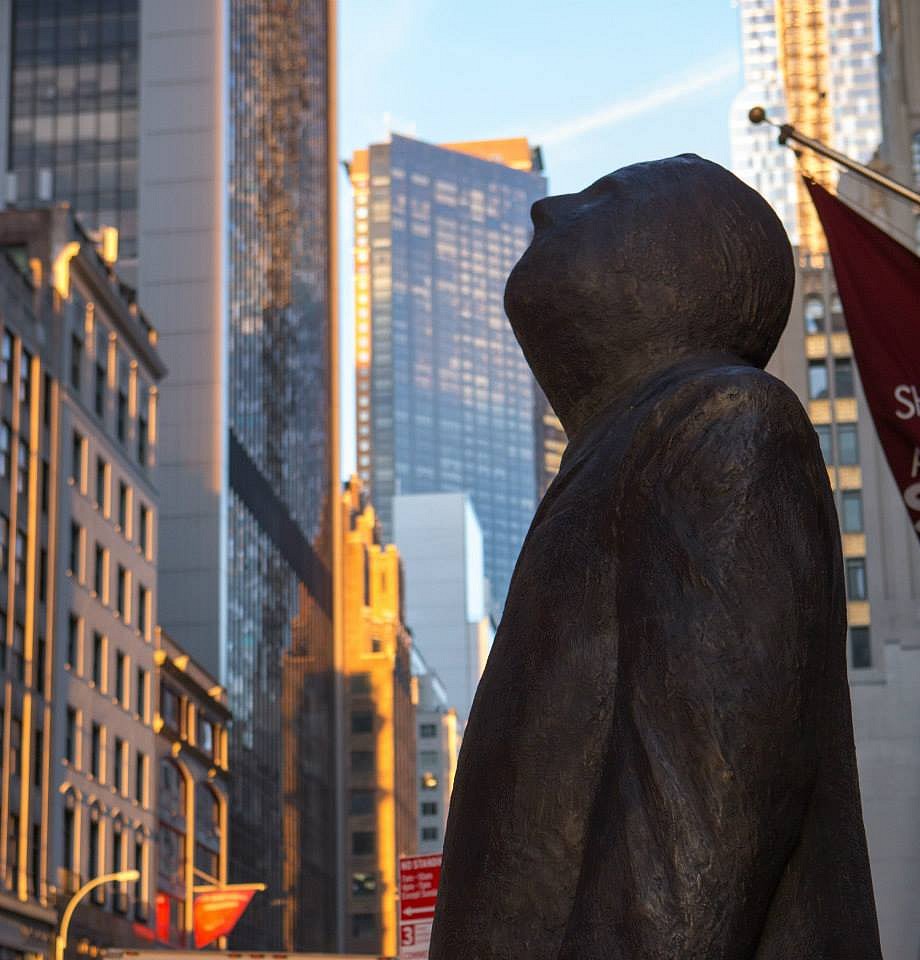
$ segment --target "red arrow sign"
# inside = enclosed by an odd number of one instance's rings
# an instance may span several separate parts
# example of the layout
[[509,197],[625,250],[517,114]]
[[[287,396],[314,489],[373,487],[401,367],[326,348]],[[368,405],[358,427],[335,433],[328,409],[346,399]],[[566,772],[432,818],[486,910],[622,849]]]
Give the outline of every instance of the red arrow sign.
[[399,867],[400,905],[400,920],[405,921],[415,921],[432,918],[434,914],[441,867],[441,854],[423,856],[401,857]]

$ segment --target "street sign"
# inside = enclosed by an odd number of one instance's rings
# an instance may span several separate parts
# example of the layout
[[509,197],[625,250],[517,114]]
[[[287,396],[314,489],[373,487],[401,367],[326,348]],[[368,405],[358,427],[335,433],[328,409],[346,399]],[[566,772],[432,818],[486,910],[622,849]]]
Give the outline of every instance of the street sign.
[[399,870],[400,903],[399,960],[427,960],[432,923],[434,914],[440,875],[442,854],[400,857]]

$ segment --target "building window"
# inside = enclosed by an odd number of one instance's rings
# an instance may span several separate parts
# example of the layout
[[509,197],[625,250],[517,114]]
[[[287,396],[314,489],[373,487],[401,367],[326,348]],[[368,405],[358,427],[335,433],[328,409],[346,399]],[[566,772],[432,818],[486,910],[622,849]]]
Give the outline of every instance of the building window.
[[139,631],[145,639],[149,639],[149,632],[150,618],[149,613],[151,600],[149,590],[141,584],[138,588],[138,608],[137,615]]
[[374,854],[375,850],[375,835],[373,831],[356,831],[352,833],[352,854],[356,856],[370,856]]
[[147,915],[146,904],[144,896],[145,884],[144,875],[145,871],[144,840],[137,836],[135,840],[134,860],[135,868],[139,871],[141,875],[134,887],[134,897],[135,901],[134,914],[136,919],[141,921],[145,920]]
[[854,376],[852,358],[835,358],[834,363],[834,382],[835,396],[838,398],[846,398],[854,396]]
[[9,477],[11,473],[11,430],[10,426],[5,420],[0,423],[0,476]]
[[369,773],[373,771],[375,766],[374,752],[366,750],[356,750],[351,752],[351,769],[352,773]]
[[137,432],[137,456],[139,464],[143,467],[147,466],[148,456],[148,443],[149,437],[148,414],[149,397],[148,388],[141,385],[138,389]]
[[148,761],[146,755],[139,750],[136,757],[135,776],[135,789],[134,798],[142,807],[146,805],[147,787],[147,769]]
[[846,332],[847,329],[845,317],[839,295],[834,294],[831,299],[831,328],[833,332]]
[[375,938],[377,934],[377,923],[376,914],[370,913],[356,913],[351,915],[351,932],[354,939],[362,940]]
[[180,699],[177,693],[166,684],[161,684],[161,711],[164,724],[177,733],[180,729]]
[[352,790],[350,793],[350,802],[349,811],[351,815],[364,815],[373,814],[375,810],[376,798],[375,790]]
[[79,650],[79,640],[80,618],[72,612],[69,617],[66,652],[66,666],[79,673],[79,666],[78,662]]
[[358,673],[350,676],[349,681],[349,688],[352,695],[371,695],[371,681],[369,673]]
[[[94,878],[102,874],[101,824],[98,818],[98,811],[91,811],[89,843],[89,876]],[[93,893],[93,900],[97,903],[103,903],[105,898],[105,892],[98,887]]]
[[96,488],[96,502],[102,514],[108,516],[107,505],[108,466],[104,459],[97,457]]
[[106,563],[105,550],[98,542],[95,547],[94,564],[94,590],[99,599],[104,603],[106,602],[105,592],[104,588],[105,584],[105,567]]
[[352,880],[351,887],[353,896],[364,896],[376,894],[377,889],[377,879],[374,874],[368,873],[357,872],[352,874]]
[[0,383],[7,385],[11,383],[12,365],[12,361],[14,350],[14,339],[11,333],[5,329],[0,346]]
[[118,521],[119,525],[126,537],[130,537],[130,532],[128,528],[129,508],[129,489],[127,485],[124,481],[119,481]]
[[80,561],[82,529],[76,522],[71,522],[70,531],[69,558],[69,567],[71,574],[79,580],[81,569]]
[[136,680],[137,690],[137,713],[142,722],[147,722],[147,671],[139,667],[137,670]]
[[23,348],[21,352],[20,359],[19,394],[19,398],[20,404],[28,404],[30,400],[31,374],[31,355]]
[[439,779],[433,772],[427,771],[423,773],[420,779],[422,789],[427,790],[436,790],[439,786]]
[[46,549],[43,547],[39,549],[38,562],[38,598],[40,603],[45,604],[47,597],[48,554]]
[[[128,843],[127,833],[119,820],[114,824],[115,838],[115,870],[127,869]],[[127,894],[127,885],[121,883],[116,886],[115,891],[113,907],[116,912],[123,914],[127,912],[128,905]]]
[[125,623],[130,623],[130,618],[129,600],[130,594],[130,573],[120,563],[117,568],[117,610],[120,616]]
[[91,742],[90,771],[91,775],[101,781],[103,776],[103,735],[101,726],[94,722],[91,727]]
[[863,516],[861,491],[843,491],[842,496],[842,514],[841,519],[843,531],[847,533],[859,533],[863,531]]
[[71,338],[71,348],[70,381],[73,388],[78,394],[81,388],[82,380],[83,342],[81,337],[74,333]]
[[140,511],[139,536],[139,544],[142,554],[149,559],[149,554],[148,550],[150,539],[151,512],[147,506],[141,504]]
[[860,626],[849,628],[850,650],[850,661],[852,669],[865,669],[871,667],[872,662],[870,640],[870,627]]
[[9,537],[9,520],[6,515],[0,514],[0,573],[5,573],[7,569],[8,565]]
[[118,394],[117,413],[117,435],[120,442],[124,443],[127,438],[128,406],[128,399],[126,393],[120,389]]
[[93,658],[91,675],[93,682],[100,692],[104,692],[105,667],[105,637],[99,632],[95,630],[93,634],[92,653]]
[[71,478],[73,482],[81,491],[83,487],[85,448],[85,440],[79,432],[74,431],[72,439],[71,462]]
[[116,650],[116,656],[115,679],[115,696],[120,706],[127,708],[126,686],[127,686],[126,680],[127,660],[125,654],[120,650]]
[[438,827],[429,826],[421,828],[421,840],[425,842],[437,841],[439,835],[439,831]]
[[15,538],[14,561],[14,574],[15,584],[19,585],[25,582],[26,544],[25,537],[22,533],[17,531]]
[[128,792],[128,772],[127,768],[128,758],[126,742],[122,739],[116,737],[114,744],[114,759],[116,775],[116,787],[119,793],[126,796]]
[[24,642],[25,630],[23,625],[19,621],[14,621],[10,654],[12,663],[11,666],[12,671],[17,680],[24,682],[25,673],[24,666],[25,662],[24,653]]
[[421,816],[438,816],[438,802],[423,802],[421,805]]
[[68,707],[66,717],[65,746],[65,757],[69,764],[76,767],[78,762],[78,719],[76,710],[72,707]]
[[368,711],[362,711],[358,712],[353,712],[351,716],[351,732],[355,734],[373,733],[374,729],[374,716],[372,712]]
[[867,588],[865,558],[852,558],[846,558],[846,582],[848,599],[852,601],[863,601],[867,599]]
[[857,426],[854,422],[847,424],[837,424],[837,445],[840,466],[854,466],[859,464],[859,451]]
[[27,498],[28,492],[29,444],[20,437],[17,452],[17,492],[21,498]]
[[420,724],[419,731],[421,738],[432,738],[437,736],[437,728],[436,724],[424,723]]
[[72,795],[68,795],[67,804],[64,811],[63,828],[63,861],[64,869],[68,876],[68,892],[75,890],[79,883],[78,879],[74,877],[75,869],[75,825],[76,813],[74,808]]
[[50,465],[47,459],[43,459],[41,466],[41,510],[44,515],[48,514],[50,503]]
[[199,714],[197,727],[196,744],[199,749],[209,757],[213,758],[215,742],[213,722]]
[[42,411],[43,425],[50,428],[51,422],[52,398],[52,381],[47,372],[43,372],[42,377]]
[[805,332],[810,335],[825,331],[825,307],[823,298],[817,294],[810,294],[805,297],[804,307]]
[[100,418],[104,417],[107,373],[107,340],[104,331],[100,331],[97,341],[96,353],[94,405],[95,412]]
[[826,362],[822,360],[811,360],[808,365],[808,375],[809,399],[823,399],[828,397],[828,372]]

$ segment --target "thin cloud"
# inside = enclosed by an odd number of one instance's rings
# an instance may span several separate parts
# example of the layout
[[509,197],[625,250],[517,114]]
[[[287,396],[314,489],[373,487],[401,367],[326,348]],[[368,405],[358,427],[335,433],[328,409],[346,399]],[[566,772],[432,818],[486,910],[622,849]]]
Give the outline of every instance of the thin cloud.
[[606,128],[654,111],[662,107],[720,84],[736,75],[738,71],[738,62],[735,53],[727,53],[713,60],[699,64],[686,74],[638,96],[615,101],[604,108],[549,129],[540,137],[535,137],[533,141],[544,146],[551,146],[570,141],[595,130]]

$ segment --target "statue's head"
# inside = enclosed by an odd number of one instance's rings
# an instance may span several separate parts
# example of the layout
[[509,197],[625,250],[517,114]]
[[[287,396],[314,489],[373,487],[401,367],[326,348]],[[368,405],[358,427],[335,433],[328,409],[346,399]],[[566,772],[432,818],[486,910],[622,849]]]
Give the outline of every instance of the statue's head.
[[533,205],[534,239],[510,275],[505,292],[505,308],[529,364],[570,435],[624,383],[634,382],[643,372],[698,355],[724,354],[759,367],[766,366],[788,318],[794,283],[793,255],[782,225],[765,200],[724,168],[692,154],[683,156],[630,166],[602,178],[579,193],[546,198]]

